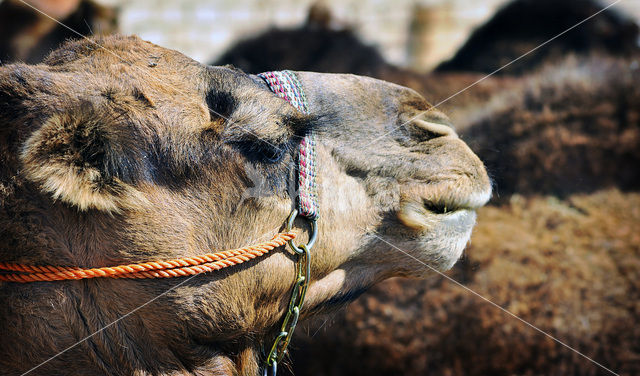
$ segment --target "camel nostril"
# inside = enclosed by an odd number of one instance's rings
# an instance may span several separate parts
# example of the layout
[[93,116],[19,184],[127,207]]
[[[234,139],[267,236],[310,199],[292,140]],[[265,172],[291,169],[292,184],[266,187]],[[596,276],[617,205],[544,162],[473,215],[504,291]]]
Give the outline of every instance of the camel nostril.
[[454,129],[450,126],[445,124],[420,119],[416,119],[411,123],[416,127],[422,130],[431,134],[433,136],[430,138],[439,137],[443,137],[448,136],[456,138],[458,137]]
[[411,141],[409,144],[413,145],[434,140],[443,138],[451,140],[454,139],[458,139],[458,136],[453,128],[446,122],[434,121],[431,119],[428,120],[418,118],[412,119],[406,124],[405,131]]

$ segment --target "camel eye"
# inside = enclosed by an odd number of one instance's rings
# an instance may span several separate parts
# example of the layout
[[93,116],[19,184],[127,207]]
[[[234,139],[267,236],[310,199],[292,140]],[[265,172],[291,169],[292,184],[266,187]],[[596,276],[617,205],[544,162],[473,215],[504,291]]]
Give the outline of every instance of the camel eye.
[[270,146],[270,147],[265,148],[263,152],[263,157],[267,162],[271,163],[275,163],[281,160],[284,154],[284,148],[278,148]]
[[286,154],[289,149],[289,145],[287,143],[278,145],[262,140],[250,142],[246,141],[234,142],[233,145],[243,153],[250,161],[260,163],[269,163],[271,164],[279,162]]
[[230,93],[224,92],[211,91],[206,94],[206,103],[209,109],[211,119],[220,119],[218,118],[228,119],[235,110],[237,106],[237,103],[235,99]]

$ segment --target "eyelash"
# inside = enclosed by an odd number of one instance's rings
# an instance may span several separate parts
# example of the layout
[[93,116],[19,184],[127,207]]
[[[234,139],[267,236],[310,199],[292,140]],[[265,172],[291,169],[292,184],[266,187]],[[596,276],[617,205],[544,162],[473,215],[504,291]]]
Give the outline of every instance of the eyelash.
[[270,144],[265,141],[257,141],[253,142],[245,141],[240,141],[233,144],[250,160],[254,162],[260,162],[272,164],[279,162],[282,159],[289,149],[289,143],[285,143],[280,145],[274,145]]
[[266,145],[266,147],[262,148],[261,153],[261,155],[265,158],[268,163],[275,163],[281,160],[285,153],[285,151],[286,147],[280,147],[276,148],[276,147],[270,145]]

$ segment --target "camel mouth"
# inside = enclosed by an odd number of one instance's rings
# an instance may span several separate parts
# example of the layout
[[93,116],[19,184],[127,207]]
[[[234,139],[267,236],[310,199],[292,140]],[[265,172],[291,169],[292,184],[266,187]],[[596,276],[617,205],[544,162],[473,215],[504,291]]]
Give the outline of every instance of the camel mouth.
[[473,187],[472,183],[464,180],[456,179],[443,179],[437,183],[427,184],[410,184],[401,188],[400,208],[398,212],[398,220],[407,227],[419,231],[429,231],[433,225],[450,219],[459,217],[460,213],[473,212],[487,203],[491,199],[492,189],[490,184],[483,185],[478,189],[462,189],[458,187]]
[[442,271],[450,269],[461,256],[470,239],[477,215],[475,209],[467,208],[459,208],[452,210],[446,210],[440,206],[433,207],[429,205],[425,205],[419,199],[402,203],[397,215],[400,223],[414,233],[413,240],[414,246],[420,253],[418,257],[436,269]]
[[475,208],[465,207],[453,207],[441,202],[436,202],[426,199],[415,199],[411,200],[404,200],[401,202],[400,209],[397,214],[399,220],[405,226],[418,231],[431,231],[434,226],[444,222],[452,225],[451,221],[455,221],[460,218],[463,225],[472,227],[476,222],[470,223],[464,220],[469,214],[475,215]]
[[411,243],[410,247],[417,251],[416,257],[437,270],[444,271],[450,269],[461,256],[470,239],[477,216],[475,207],[463,206],[447,206],[442,203],[415,197],[401,201],[397,216],[398,221],[401,226],[410,232]]

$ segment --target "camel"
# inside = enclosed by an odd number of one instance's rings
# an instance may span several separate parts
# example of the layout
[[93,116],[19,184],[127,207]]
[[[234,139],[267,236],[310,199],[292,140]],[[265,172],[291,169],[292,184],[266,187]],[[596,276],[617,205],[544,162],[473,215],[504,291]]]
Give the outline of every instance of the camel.
[[[66,43],[39,65],[11,64],[0,69],[0,261],[36,265],[100,267],[196,255],[209,250],[232,249],[264,240],[283,229],[295,203],[293,180],[297,148],[302,137],[315,132],[319,218],[317,242],[310,252],[311,278],[300,320],[344,306],[375,283],[393,276],[425,277],[431,269],[446,270],[461,256],[476,220],[475,211],[490,199],[492,185],[481,161],[456,134],[447,117],[410,89],[371,78],[350,75],[294,72],[308,101],[309,112],[304,114],[270,91],[264,80],[231,67],[204,66],[179,53],[132,37],[115,36]],[[0,367],[4,374],[57,375],[99,374],[120,375],[255,375],[262,371],[265,351],[277,334],[294,284],[295,257],[282,246],[264,256],[232,267],[190,278],[138,279],[95,278],[70,281],[22,283],[0,282],[0,328]],[[292,224],[298,244],[304,244],[309,233],[307,220],[299,218]],[[256,187],[255,175],[263,177],[261,192],[245,193]]]

